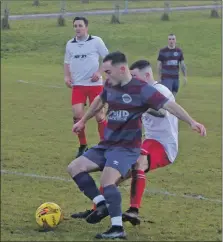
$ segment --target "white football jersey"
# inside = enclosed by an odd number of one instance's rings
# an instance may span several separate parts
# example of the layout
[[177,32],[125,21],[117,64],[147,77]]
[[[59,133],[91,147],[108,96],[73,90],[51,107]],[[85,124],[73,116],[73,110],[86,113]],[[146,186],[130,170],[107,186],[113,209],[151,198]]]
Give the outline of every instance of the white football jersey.
[[99,67],[99,61],[100,57],[103,58],[108,54],[108,50],[103,41],[100,37],[94,36],[89,35],[86,40],[80,41],[75,38],[72,39],[67,42],[65,54],[64,63],[69,64],[70,70],[73,86],[77,85],[86,86],[94,86],[103,85],[102,76],[99,81],[95,82],[91,82],[91,78],[94,73],[98,71]]
[[[143,114],[142,119],[145,131],[145,138],[148,139],[152,139],[157,141],[162,144],[165,150],[170,161],[173,162],[176,158],[178,151],[178,118],[166,111],[166,116],[163,118],[155,117],[148,113],[147,112]],[[162,94],[170,100],[175,102],[175,99],[173,95],[170,90],[163,85],[157,82],[153,85],[161,94]]]

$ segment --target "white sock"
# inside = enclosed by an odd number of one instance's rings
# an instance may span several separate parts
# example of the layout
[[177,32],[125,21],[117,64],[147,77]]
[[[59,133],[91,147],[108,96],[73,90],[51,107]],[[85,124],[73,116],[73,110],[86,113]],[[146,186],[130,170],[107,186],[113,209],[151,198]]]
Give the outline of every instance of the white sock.
[[96,196],[93,200],[94,204],[98,205],[96,204],[100,203],[98,202],[105,201],[105,199],[103,195],[100,195]]
[[118,216],[116,217],[112,217],[111,220],[112,226],[123,226],[122,221],[122,216]]

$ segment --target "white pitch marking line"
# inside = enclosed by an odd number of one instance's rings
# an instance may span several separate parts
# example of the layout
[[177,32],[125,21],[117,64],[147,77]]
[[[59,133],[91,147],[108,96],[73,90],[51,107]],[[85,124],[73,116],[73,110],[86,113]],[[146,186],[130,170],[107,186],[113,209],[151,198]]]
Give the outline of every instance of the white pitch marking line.
[[18,80],[15,82],[21,83],[34,85],[39,86],[51,88],[64,88],[64,86],[49,85],[45,85],[38,83],[34,82],[30,82],[22,80]]
[[[207,198],[201,195],[183,195],[167,192],[169,191],[164,191],[153,189],[151,190],[145,189],[145,192],[149,194],[159,194],[169,196],[179,197],[184,198],[188,198],[198,200],[205,200],[210,202],[221,203],[222,203],[222,200],[218,199],[215,199]],[[4,174],[11,174],[19,176],[36,178],[38,179],[42,179],[55,180],[67,182],[72,182],[72,180],[61,177],[55,176],[57,177],[51,176],[47,176],[35,174],[29,173],[23,173],[15,171],[3,170],[1,170],[1,173]],[[120,187],[127,191],[130,190],[125,187]]]

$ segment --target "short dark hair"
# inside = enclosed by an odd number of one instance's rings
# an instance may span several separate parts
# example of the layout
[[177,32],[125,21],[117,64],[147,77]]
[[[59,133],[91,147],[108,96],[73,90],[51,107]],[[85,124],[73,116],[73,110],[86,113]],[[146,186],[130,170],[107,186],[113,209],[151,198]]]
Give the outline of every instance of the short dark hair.
[[172,33],[167,36],[174,36],[176,35]]
[[135,62],[130,66],[130,70],[133,70],[137,68],[137,69],[141,70],[147,67],[151,67],[151,65],[149,61],[145,60],[139,60]]
[[112,61],[111,62],[112,65],[124,63],[126,64],[127,63],[127,59],[124,53],[123,53],[119,51],[115,51],[117,52],[112,52],[107,55],[103,60],[103,63],[108,61]]
[[84,22],[85,26],[88,26],[88,22],[89,23],[87,18],[83,17],[75,17],[73,21],[73,25],[74,23],[74,22],[78,20],[82,20]]

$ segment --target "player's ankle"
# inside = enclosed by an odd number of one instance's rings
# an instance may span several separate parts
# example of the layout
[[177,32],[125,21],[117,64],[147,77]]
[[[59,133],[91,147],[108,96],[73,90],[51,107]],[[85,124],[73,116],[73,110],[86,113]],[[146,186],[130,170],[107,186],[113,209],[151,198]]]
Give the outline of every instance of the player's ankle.
[[123,226],[117,225],[112,225],[112,228],[117,231],[123,231],[124,230]]
[[132,205],[129,209],[129,211],[134,212],[138,214],[139,213],[139,209],[135,207],[132,207]]
[[95,207],[103,206],[101,205],[106,205],[106,204],[105,200],[101,201],[95,205],[97,206]]
[[105,204],[105,199],[103,195],[99,195],[97,196],[93,199],[93,203],[96,204],[97,207],[102,205]]
[[118,216],[116,217],[112,217],[111,220],[112,227],[116,227],[114,228],[118,227],[117,228],[121,227],[122,228],[123,227],[122,216]]

